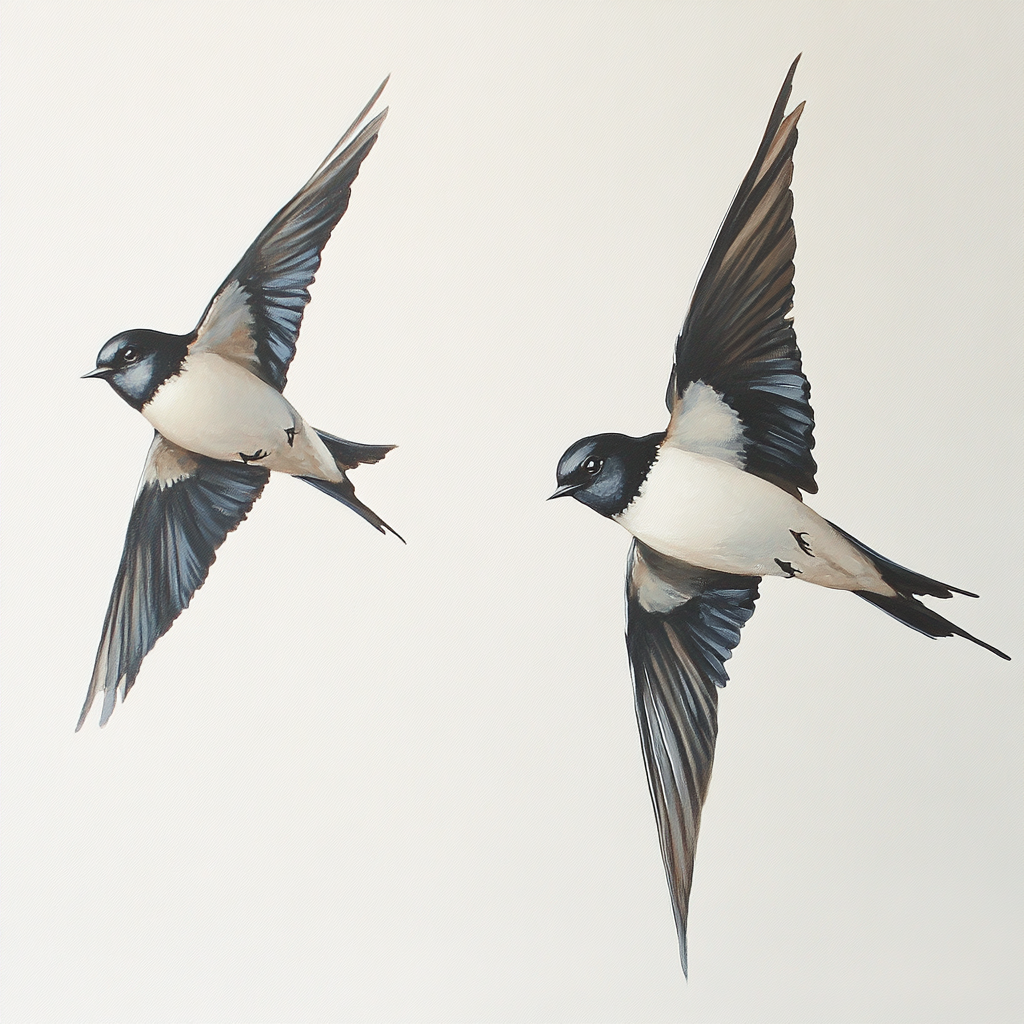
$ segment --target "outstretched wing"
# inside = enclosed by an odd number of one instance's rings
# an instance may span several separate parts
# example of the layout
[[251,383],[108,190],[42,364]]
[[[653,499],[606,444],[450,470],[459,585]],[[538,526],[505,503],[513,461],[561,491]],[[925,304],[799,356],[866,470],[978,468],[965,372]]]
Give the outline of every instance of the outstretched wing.
[[285,386],[288,367],[293,357],[304,309],[310,298],[308,289],[320,264],[322,249],[347,208],[352,186],[364,159],[373,146],[388,109],[375,116],[349,143],[350,138],[386,86],[387,78],[306,185],[266,226],[216,293],[196,329],[193,346],[196,351],[211,350],[239,362],[280,392]]
[[627,644],[634,682],[636,711],[651,795],[657,820],[663,860],[673,905],[683,972],[687,971],[686,922],[695,851],[702,807],[709,787],[717,732],[717,688],[724,686],[728,677],[723,665],[739,641],[741,628],[753,613],[760,577],[737,576],[701,569],[668,558],[634,539],[627,567]]
[[[784,117],[799,56],[788,72],[756,156],[724,220],[692,298],[690,309],[676,344],[675,361],[666,401],[672,414],[666,443],[721,456],[799,496],[799,489],[816,493],[815,463],[811,455],[814,420],[809,400],[810,386],[803,372],[793,324],[787,316],[792,307],[796,241],[792,218],[793,155],[803,103]],[[723,407],[708,415],[714,399]]]
[[205,580],[218,548],[227,536],[244,519],[269,479],[269,470],[253,465],[223,462],[196,455],[155,434],[128,527],[123,553],[111,596],[88,693],[75,731],[81,728],[100,689],[104,695],[100,725],[106,724],[119,696],[123,700],[135,681],[144,657],[167,630]]

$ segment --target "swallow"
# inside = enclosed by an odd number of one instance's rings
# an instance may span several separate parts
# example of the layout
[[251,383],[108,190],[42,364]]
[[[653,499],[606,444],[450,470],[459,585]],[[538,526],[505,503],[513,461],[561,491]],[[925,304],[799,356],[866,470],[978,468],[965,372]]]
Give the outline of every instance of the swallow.
[[788,72],[754,160],[740,186],[707,259],[677,341],[666,398],[670,419],[667,429],[638,438],[612,432],[588,437],[570,446],[558,462],[556,498],[568,495],[622,526],[633,536],[626,571],[626,636],[641,741],[675,919],[682,969],[687,973],[687,912],[701,811],[709,786],[717,732],[717,692],[729,678],[724,667],[754,610],[762,577],[773,576],[849,591],[930,638],[958,635],[1007,660],[1008,656],[940,616],[917,597],[977,596],[904,568],[879,554],[805,505],[800,492],[816,493],[812,409],[790,312],[794,295],[793,156],[803,103],[785,115],[799,56]]
[[382,532],[396,532],[358,498],[346,473],[360,464],[379,462],[394,446],[358,444],[311,427],[283,395],[304,311],[325,244],[347,208],[353,184],[387,114],[387,108],[359,129],[387,83],[387,78],[306,184],[262,231],[214,295],[194,330],[184,336],[137,328],[116,335],[101,348],[94,369],[83,376],[106,380],[116,393],[150,422],[155,431],[130,520],[86,699],[76,728],[80,730],[99,691],[103,692],[101,727],[134,684],[143,660],[202,585],[223,541],[246,517],[274,471],[295,476],[346,505]]

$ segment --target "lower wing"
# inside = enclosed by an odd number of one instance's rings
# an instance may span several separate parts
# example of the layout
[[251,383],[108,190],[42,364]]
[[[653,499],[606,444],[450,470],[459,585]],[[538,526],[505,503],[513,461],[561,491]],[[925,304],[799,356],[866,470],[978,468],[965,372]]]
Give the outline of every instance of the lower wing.
[[88,693],[75,731],[81,728],[100,689],[104,695],[100,726],[107,722],[119,697],[123,700],[135,681],[143,659],[167,630],[205,580],[222,541],[244,519],[269,479],[269,470],[252,465],[222,462],[188,452],[156,433],[128,527],[123,553],[111,596]]
[[627,568],[627,644],[634,682],[636,711],[652,800],[657,820],[662,855],[673,905],[683,972],[687,971],[686,922],[696,844],[702,807],[709,787],[717,732],[717,691],[728,679],[724,664],[739,641],[741,627],[753,614],[760,578],[732,575],[694,567],[668,558],[639,541],[634,541]]

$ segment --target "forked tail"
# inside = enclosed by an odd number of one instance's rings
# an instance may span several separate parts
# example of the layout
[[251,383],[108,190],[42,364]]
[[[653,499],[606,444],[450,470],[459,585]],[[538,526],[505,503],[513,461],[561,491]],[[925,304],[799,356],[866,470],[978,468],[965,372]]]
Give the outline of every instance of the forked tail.
[[909,595],[898,595],[894,597],[888,597],[864,591],[856,591],[857,595],[880,608],[888,614],[919,632],[933,638],[945,637],[956,635],[967,639],[1006,660],[1011,660],[1008,655],[964,630],[925,605],[914,597]]
[[[361,464],[378,463],[395,445],[370,445],[353,442],[339,438],[325,432],[316,430],[341,471],[354,468]],[[331,482],[308,476],[298,476],[302,480],[346,505],[381,532],[389,531],[405,544],[404,538],[356,496],[354,486],[346,475],[341,481]]]
[[392,445],[370,445],[353,442],[336,437],[323,431],[317,430],[316,432],[340,468],[345,470],[354,468],[360,464],[371,464],[379,462],[396,446]]
[[860,597],[878,607],[894,618],[920,633],[933,638],[947,637],[955,635],[965,638],[1006,660],[1010,660],[1009,656],[954,624],[918,600],[915,595],[924,595],[946,599],[956,593],[971,597],[977,595],[921,575],[895,563],[871,549],[839,527],[829,523],[875,565],[884,581],[896,591],[896,596],[886,596],[864,591],[853,591]]

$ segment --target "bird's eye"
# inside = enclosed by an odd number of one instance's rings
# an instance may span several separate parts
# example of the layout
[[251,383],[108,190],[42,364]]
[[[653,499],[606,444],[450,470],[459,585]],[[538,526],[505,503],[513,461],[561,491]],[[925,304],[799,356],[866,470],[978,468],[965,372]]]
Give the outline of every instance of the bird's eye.
[[132,363],[136,361],[138,354],[136,348],[129,346],[122,351],[121,355],[123,363]]
[[587,474],[594,475],[601,470],[605,460],[591,457],[584,462],[582,467]]

